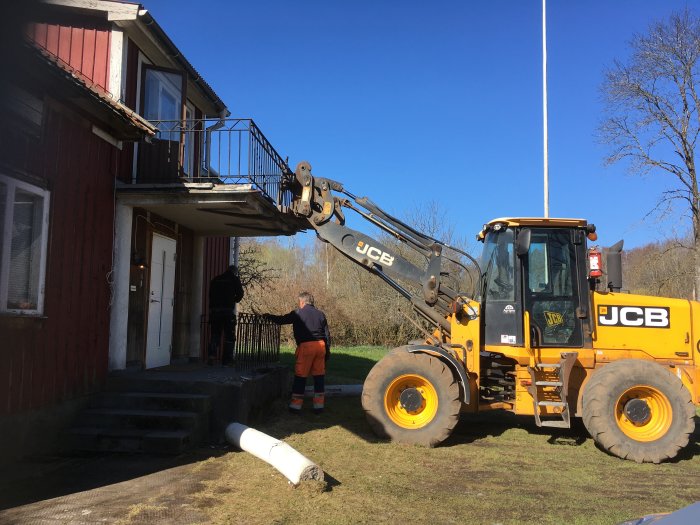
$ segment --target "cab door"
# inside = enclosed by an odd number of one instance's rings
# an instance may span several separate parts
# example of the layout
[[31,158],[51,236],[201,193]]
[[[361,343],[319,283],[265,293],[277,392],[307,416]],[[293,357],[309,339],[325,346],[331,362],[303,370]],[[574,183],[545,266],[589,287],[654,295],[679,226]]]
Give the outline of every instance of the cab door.
[[562,228],[532,228],[530,246],[526,255],[521,258],[523,271],[522,287],[524,308],[529,314],[534,346],[543,347],[583,347],[582,311],[580,299],[582,291],[577,261],[577,246],[574,241],[578,231]]
[[515,232],[512,228],[501,228],[487,233],[482,259],[482,267],[484,271],[484,280],[483,287],[484,307],[482,316],[484,345],[503,346],[523,346],[522,321],[522,306],[520,284],[520,269],[516,262],[514,247]]

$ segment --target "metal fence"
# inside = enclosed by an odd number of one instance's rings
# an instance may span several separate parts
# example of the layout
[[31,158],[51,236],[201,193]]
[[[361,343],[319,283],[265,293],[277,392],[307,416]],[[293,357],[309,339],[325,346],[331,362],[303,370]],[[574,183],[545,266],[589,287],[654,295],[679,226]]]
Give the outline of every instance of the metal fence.
[[[280,348],[280,326],[259,315],[248,313],[238,313],[236,325],[236,338],[234,346],[234,368],[241,370],[245,370],[264,367],[271,364],[279,362]],[[202,356],[204,360],[208,359],[208,352],[211,339],[211,327],[207,316],[203,314],[201,325],[201,340]],[[216,343],[217,351],[216,361],[221,362],[222,357],[224,333]]]
[[[190,119],[186,120],[170,120],[150,121],[159,130],[151,145],[141,145],[139,155],[146,159],[138,165],[145,167],[137,177],[140,181],[147,181],[147,177],[156,177],[158,181],[175,176],[193,182],[212,182],[226,184],[250,184],[259,189],[284,211],[288,209],[292,196],[291,192],[283,187],[282,179],[293,175],[285,160],[280,156],[252,119]],[[178,160],[176,169],[165,170],[156,168],[153,164],[173,163]]]
[[258,368],[273,363],[279,362],[280,352],[280,326],[256,314],[244,313],[238,313],[237,324],[237,334],[234,353],[234,361],[236,368],[241,369]]

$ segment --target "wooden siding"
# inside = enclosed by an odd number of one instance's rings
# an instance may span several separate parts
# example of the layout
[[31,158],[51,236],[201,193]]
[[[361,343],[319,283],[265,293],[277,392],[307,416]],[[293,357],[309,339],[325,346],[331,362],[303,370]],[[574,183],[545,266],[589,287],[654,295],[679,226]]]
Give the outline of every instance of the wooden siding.
[[206,358],[207,347],[209,339],[208,314],[209,294],[209,286],[212,279],[216,276],[221,274],[228,268],[231,245],[230,244],[230,237],[209,237],[205,239],[204,248],[203,276],[202,297],[202,329],[200,338],[201,342],[201,354],[202,360]]
[[27,31],[28,37],[106,91],[108,92],[111,30],[108,22],[85,17],[65,18],[46,20],[29,24]]
[[208,237],[205,239],[204,254],[204,262],[203,267],[204,271],[203,294],[203,307],[208,309],[209,284],[214,277],[223,273],[229,267],[230,245],[230,237],[220,237]]
[[[44,317],[0,316],[0,337],[3,342],[0,354],[0,416],[47,406],[94,391],[99,388],[107,373],[109,334],[110,279],[114,213],[114,181],[117,160],[116,149],[91,132],[89,124],[56,103],[45,105],[45,133],[32,154],[40,168],[30,175],[37,181],[42,181],[50,191],[50,213]],[[2,134],[3,147],[11,148],[13,138]]]
[[193,242],[194,236],[192,231],[183,227],[178,227],[177,259],[175,281],[175,306],[173,318],[173,325],[172,359],[185,358],[190,357],[190,317],[192,290],[193,254]]

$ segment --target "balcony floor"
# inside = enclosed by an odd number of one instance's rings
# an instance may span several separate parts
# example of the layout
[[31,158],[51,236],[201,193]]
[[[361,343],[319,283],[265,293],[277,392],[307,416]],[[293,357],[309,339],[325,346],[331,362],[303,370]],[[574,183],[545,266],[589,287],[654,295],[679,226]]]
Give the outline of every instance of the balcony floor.
[[216,236],[238,236],[242,237],[292,235],[309,227],[308,223],[289,214],[281,212],[262,191],[251,184],[234,184],[190,183],[185,182],[161,184],[117,184],[117,197],[119,202],[131,206],[143,208],[190,229],[199,235]]

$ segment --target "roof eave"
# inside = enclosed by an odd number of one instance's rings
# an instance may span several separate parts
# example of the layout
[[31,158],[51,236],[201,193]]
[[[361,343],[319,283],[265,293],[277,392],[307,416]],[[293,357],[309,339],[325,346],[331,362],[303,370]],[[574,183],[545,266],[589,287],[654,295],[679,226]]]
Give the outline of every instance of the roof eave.
[[232,115],[225,104],[206,81],[185,57],[151,14],[144,9],[139,12],[139,17],[136,21],[144,30],[152,32],[155,37],[163,44],[171,58],[180,64],[207,98],[211,100],[218,114],[223,114],[227,117]]
[[[107,125],[113,135],[120,140],[137,141],[154,136],[157,130],[152,124],[113,98],[106,92],[100,89],[55,56],[31,43],[27,43],[25,48],[28,53],[28,58],[32,56],[46,65],[48,74],[53,78],[66,82],[66,86],[71,86],[73,90],[79,90],[84,96],[77,99],[73,99],[73,103],[79,106],[84,110],[100,116],[103,125]],[[33,75],[38,75],[37,80],[42,78],[39,70],[31,68]],[[20,65],[26,68],[30,66],[31,62],[24,60]],[[93,108],[100,108],[100,111],[91,111],[90,106],[94,103],[98,104]]]

